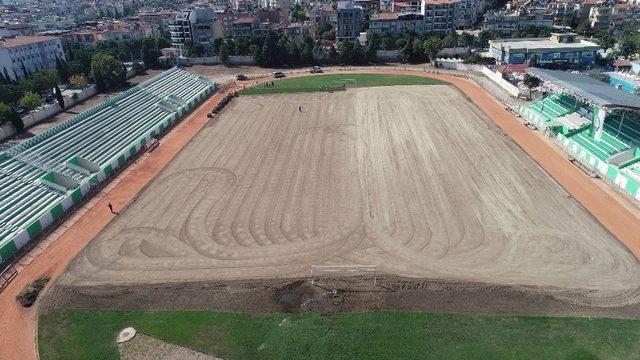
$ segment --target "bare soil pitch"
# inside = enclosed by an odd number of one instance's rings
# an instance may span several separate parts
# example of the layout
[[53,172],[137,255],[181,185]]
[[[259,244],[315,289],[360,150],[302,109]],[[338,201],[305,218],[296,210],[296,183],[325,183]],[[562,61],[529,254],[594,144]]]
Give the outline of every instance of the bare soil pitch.
[[102,286],[174,282],[296,277],[308,275],[310,264],[375,264],[381,272],[400,276],[537,287],[557,299],[582,304],[611,307],[637,303],[640,285],[640,266],[634,256],[612,236],[455,88],[445,85],[356,89],[339,93],[241,97],[197,135],[129,207],[80,253],[60,280],[62,287]]

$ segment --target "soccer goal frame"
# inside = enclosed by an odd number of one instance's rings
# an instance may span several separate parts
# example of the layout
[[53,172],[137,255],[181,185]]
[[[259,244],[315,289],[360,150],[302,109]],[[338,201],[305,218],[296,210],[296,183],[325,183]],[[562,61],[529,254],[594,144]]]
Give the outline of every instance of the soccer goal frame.
[[317,280],[317,276],[323,273],[348,273],[346,274],[360,273],[371,274],[373,277],[373,285],[377,287],[378,283],[377,270],[376,265],[312,265],[310,270],[310,274],[311,284],[316,286]]
[[333,80],[331,85],[336,84],[339,86],[350,87],[357,87],[357,80],[355,79],[337,79],[339,80]]

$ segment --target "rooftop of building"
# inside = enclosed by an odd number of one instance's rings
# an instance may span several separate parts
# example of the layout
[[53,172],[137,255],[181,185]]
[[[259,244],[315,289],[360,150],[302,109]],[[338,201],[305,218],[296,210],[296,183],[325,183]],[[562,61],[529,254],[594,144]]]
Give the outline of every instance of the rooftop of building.
[[6,48],[38,43],[41,42],[54,40],[59,39],[58,37],[48,36],[15,36],[17,37],[5,38],[0,38],[0,47]]
[[233,24],[250,24],[256,21],[254,20],[256,19],[249,17],[242,17],[244,18],[235,19],[237,20],[233,21]]
[[505,50],[532,49],[547,49],[551,50],[556,49],[586,49],[595,50],[600,49],[600,46],[592,42],[582,40],[575,42],[557,42],[553,41],[549,38],[525,38],[523,39],[511,39],[490,41],[490,46],[496,48],[504,48]]
[[375,20],[396,20],[398,19],[398,15],[397,13],[383,12],[384,13],[379,13],[376,15],[375,16]]
[[327,12],[334,12],[336,11],[334,7],[332,6],[334,5],[328,4],[326,5],[322,8],[322,11]]
[[619,59],[615,61],[611,64],[615,67],[630,67],[632,66],[630,62],[628,60],[624,59]]
[[581,98],[594,103],[599,106],[612,109],[619,108],[626,108],[636,110],[640,110],[640,96],[635,95],[615,88],[604,82],[595,79],[583,74],[535,68],[528,68],[526,72],[541,79],[553,83],[576,97]]
[[428,5],[444,5],[458,3],[461,1],[459,0],[425,0],[425,3]]

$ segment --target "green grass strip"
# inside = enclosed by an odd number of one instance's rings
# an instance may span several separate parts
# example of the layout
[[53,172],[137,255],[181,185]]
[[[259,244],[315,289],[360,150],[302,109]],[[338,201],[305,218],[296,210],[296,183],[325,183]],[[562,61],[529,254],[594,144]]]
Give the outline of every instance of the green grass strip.
[[54,310],[39,317],[39,352],[42,359],[118,359],[115,337],[122,328],[131,326],[148,335],[227,359],[493,359],[640,359],[640,320],[530,317],[391,312],[348,313],[324,316],[315,313],[301,314],[276,314],[254,315],[234,313],[179,311]]
[[343,73],[339,74],[318,75],[319,74],[300,77],[288,78],[273,80],[275,87],[267,87],[266,84],[258,84],[243,90],[239,93],[246,95],[282,93],[311,92],[317,92],[330,90],[335,91],[344,90],[343,84],[354,84],[358,87],[387,86],[402,85],[429,85],[446,84],[445,82],[436,79],[410,75],[377,74],[355,73]]

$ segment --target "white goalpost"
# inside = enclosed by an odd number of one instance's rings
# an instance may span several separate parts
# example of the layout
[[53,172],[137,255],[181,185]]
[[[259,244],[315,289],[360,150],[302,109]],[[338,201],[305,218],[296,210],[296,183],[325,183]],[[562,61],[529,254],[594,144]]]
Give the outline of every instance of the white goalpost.
[[334,276],[338,276],[341,274],[355,275],[360,274],[370,274],[373,278],[373,285],[375,286],[378,284],[376,266],[374,265],[312,265],[311,267],[310,274],[311,284],[316,285],[319,277],[323,274],[330,274]]
[[332,86],[339,87],[345,86],[344,87],[344,88],[351,87],[357,87],[357,80],[355,79],[341,79],[337,80],[333,80],[332,82]]

